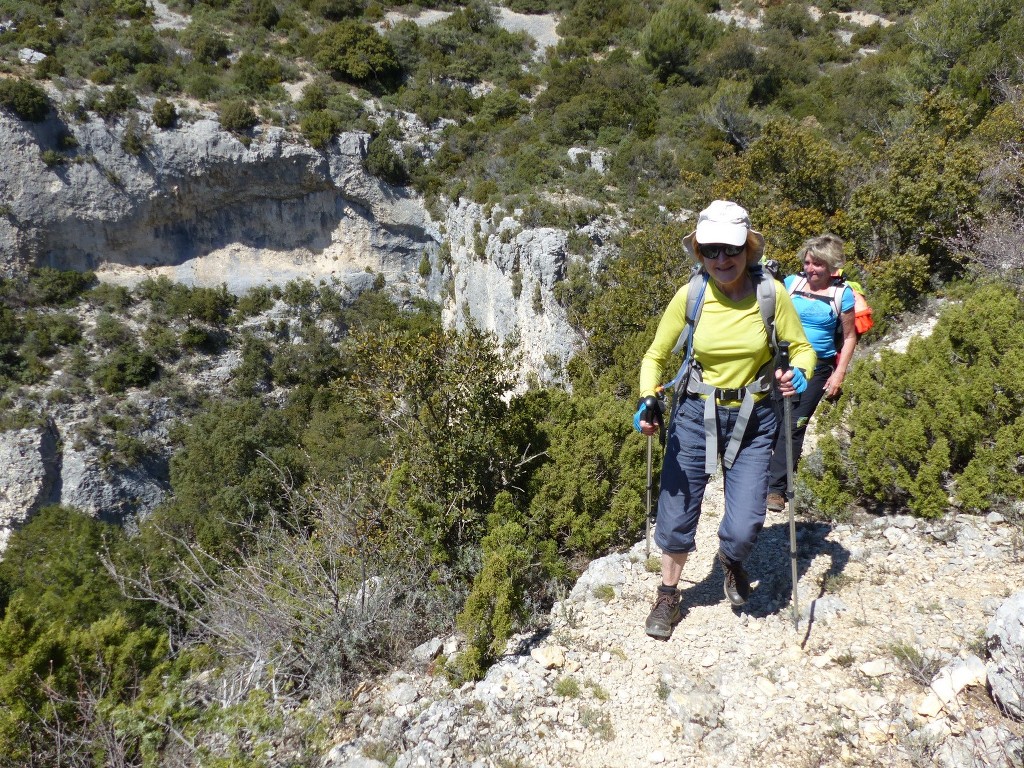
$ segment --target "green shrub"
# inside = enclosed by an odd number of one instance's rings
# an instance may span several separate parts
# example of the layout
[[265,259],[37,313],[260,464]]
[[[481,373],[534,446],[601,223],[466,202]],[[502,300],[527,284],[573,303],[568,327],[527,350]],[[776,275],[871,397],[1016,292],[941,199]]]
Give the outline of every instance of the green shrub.
[[364,3],[360,0],[312,0],[310,9],[312,13],[317,14],[330,21],[341,21],[342,19],[359,17],[363,12]]
[[97,740],[106,736],[116,739],[126,755],[135,754],[139,746],[135,728],[117,729],[117,710],[135,698],[145,677],[168,657],[167,630],[144,626],[137,605],[123,597],[101,561],[101,552],[115,550],[124,541],[120,529],[68,508],[53,506],[42,509],[22,528],[13,534],[0,565],[0,583],[9,591],[0,628],[0,751],[11,764],[29,765],[35,762],[56,766],[66,759],[68,748],[102,761],[106,753]]
[[256,126],[259,122],[257,115],[246,101],[238,99],[233,99],[220,104],[219,112],[220,124],[226,130],[233,132],[245,132]]
[[214,64],[227,57],[230,52],[230,48],[227,39],[218,32],[204,29],[194,24],[189,27],[184,36],[185,43],[192,51],[195,61],[207,64]]
[[143,332],[142,336],[148,350],[160,360],[170,362],[179,358],[181,351],[178,336],[173,329],[167,326],[165,322],[150,321]]
[[273,58],[246,51],[241,55],[232,68],[233,78],[242,93],[256,97],[268,94],[273,86],[281,82],[283,77],[283,70],[280,62]]
[[839,435],[827,434],[820,443],[825,460],[808,464],[807,485],[822,509],[834,513],[850,496],[927,517],[944,514],[951,494],[973,509],[987,509],[1004,495],[1024,491],[1024,477],[1016,461],[1006,459],[1020,441],[1007,427],[1019,422],[1024,403],[1024,306],[1010,288],[989,284],[976,290],[959,303],[945,308],[931,336],[912,340],[905,354],[882,351],[880,359],[859,362],[845,383],[844,408],[834,409],[823,421],[826,430],[846,423]]
[[67,162],[67,157],[62,153],[51,149],[47,149],[42,152],[40,156],[46,166],[52,168],[63,164]]
[[353,20],[344,20],[327,28],[313,43],[313,58],[316,64],[336,78],[357,83],[380,82],[391,80],[400,70],[400,63],[390,45],[372,26]]
[[25,315],[23,322],[25,336],[20,352],[27,357],[49,357],[61,348],[77,344],[82,338],[82,331],[77,319],[63,312],[53,313],[44,313],[30,312]]
[[326,110],[316,110],[302,117],[300,121],[300,131],[313,148],[321,149],[326,148],[339,132],[341,128],[340,120],[333,112]]
[[272,0],[253,0],[248,6],[248,10],[247,19],[249,23],[267,29],[273,29],[281,17],[280,12]]
[[180,92],[182,85],[182,71],[180,67],[162,64],[144,64],[139,66],[131,80],[135,90],[140,93],[169,95]]
[[50,109],[50,102],[44,90],[38,86],[28,81],[20,79],[5,79],[0,79],[0,106],[9,109],[21,119],[33,122],[42,122],[47,116]]
[[94,341],[105,348],[110,349],[129,343],[134,337],[133,331],[123,322],[107,312],[103,312],[97,317],[93,334]]
[[582,689],[578,681],[571,674],[557,679],[552,687],[555,694],[565,698],[579,698],[582,693]]
[[254,316],[268,310],[273,307],[275,301],[272,289],[266,286],[256,286],[248,291],[245,295],[239,298],[235,307],[235,313],[241,318]]
[[459,659],[459,670],[464,677],[477,680],[496,658],[504,652],[506,643],[526,616],[525,588],[530,578],[530,565],[537,545],[529,541],[524,517],[515,507],[511,495],[504,492],[496,499],[493,513],[487,521],[491,530],[482,540],[483,568],[474,580],[473,587],[458,618],[458,626],[467,638],[467,646]]
[[131,387],[144,387],[154,380],[159,373],[160,367],[152,353],[141,350],[134,344],[124,344],[109,354],[101,361],[93,375],[97,384],[109,393],[119,393]]
[[146,279],[135,288],[140,298],[150,301],[153,312],[157,315],[170,319],[194,319],[213,324],[223,324],[235,306],[237,299],[229,293],[223,283],[219,288],[199,287],[189,287],[172,281],[164,275],[154,279]]
[[368,172],[393,185],[405,185],[408,181],[408,173],[402,159],[391,144],[392,137],[398,137],[397,123],[390,117],[379,134],[371,140],[367,150],[365,165]]
[[197,99],[210,100],[217,98],[224,90],[218,73],[211,67],[197,65],[187,67],[184,79],[184,92]]
[[135,156],[139,156],[143,154],[147,148],[150,142],[150,138],[141,125],[135,115],[131,115],[128,120],[123,132],[121,145],[127,154]]
[[130,291],[123,286],[107,283],[101,283],[87,293],[86,297],[91,304],[108,312],[125,310],[133,303]]
[[681,75],[689,79],[696,79],[694,65],[699,57],[714,46],[720,33],[720,24],[708,17],[704,10],[691,0],[668,0],[652,17],[642,36],[642,48],[644,60],[663,82],[673,75]]
[[68,270],[60,270],[48,267],[41,267],[30,271],[27,284],[22,286],[14,283],[4,287],[0,293],[5,293],[9,290],[19,290],[18,299],[34,306],[68,307],[72,305],[88,290],[96,284],[95,272],[79,272]]
[[125,87],[120,85],[115,85],[101,100],[96,103],[94,109],[104,119],[109,120],[125,113],[130,109],[136,109],[140,106],[137,97]]
[[158,99],[154,104],[152,110],[152,116],[154,124],[159,128],[164,129],[173,128],[177,122],[178,114],[175,105],[171,102],[165,99]]

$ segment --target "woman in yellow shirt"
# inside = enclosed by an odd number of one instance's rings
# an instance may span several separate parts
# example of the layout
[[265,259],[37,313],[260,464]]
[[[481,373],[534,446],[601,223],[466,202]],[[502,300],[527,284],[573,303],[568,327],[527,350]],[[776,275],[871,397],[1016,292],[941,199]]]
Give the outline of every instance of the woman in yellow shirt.
[[[815,369],[815,352],[806,339],[800,320],[784,287],[775,283],[774,329],[778,340],[790,342],[791,369],[773,372],[773,351],[757,299],[758,281],[773,279],[756,268],[764,250],[764,236],[752,229],[746,209],[730,201],[717,200],[701,211],[695,231],[683,238],[684,249],[701,264],[708,277],[704,286],[699,321],[691,332],[693,373],[677,384],[677,394],[662,470],[655,539],[662,552],[662,583],[645,627],[648,635],[667,639],[682,616],[678,581],[689,553],[695,551],[695,538],[705,487],[722,456],[726,508],[719,530],[719,559],[725,571],[724,592],[734,606],[745,604],[752,585],[742,563],[752,550],[765,519],[768,468],[779,423],[768,393],[772,382],[786,398],[806,389],[806,372]],[[640,368],[641,403],[633,422],[644,435],[654,435],[661,416],[645,405],[663,380],[673,349],[686,323],[687,297],[692,283],[680,289],[668,305]]]

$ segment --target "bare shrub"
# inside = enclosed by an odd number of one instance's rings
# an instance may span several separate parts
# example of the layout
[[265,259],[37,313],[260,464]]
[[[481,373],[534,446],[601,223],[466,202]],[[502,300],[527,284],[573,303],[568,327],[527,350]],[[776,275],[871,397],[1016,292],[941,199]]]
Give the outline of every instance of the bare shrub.
[[178,641],[186,646],[211,645],[225,661],[213,694],[225,707],[240,702],[255,688],[277,696],[321,692],[391,667],[436,626],[451,627],[454,607],[443,591],[430,584],[428,562],[410,527],[401,525],[374,492],[381,486],[366,478],[353,478],[343,485],[314,482],[298,488],[279,471],[280,488],[287,501],[284,512],[271,509],[243,524],[243,546],[225,555],[212,553],[163,531],[176,545],[173,574],[158,579],[146,569],[133,574],[107,559],[105,563],[128,596],[157,603],[177,616],[186,630]]
[[898,665],[914,680],[925,687],[929,687],[942,666],[941,660],[928,652],[924,651],[909,643],[898,642],[889,647]]
[[[141,765],[132,738],[116,725],[108,707],[104,707],[104,698],[109,681],[109,670],[103,669],[98,677],[87,675],[80,668],[77,695],[71,699],[41,680],[49,703],[43,718],[50,736],[50,754],[32,756],[51,760],[53,765],[87,768],[96,765],[97,758],[102,757],[102,763],[110,768],[125,768]],[[66,709],[74,713],[73,721],[62,720],[61,712]]]
[[953,252],[968,265],[968,269],[979,277],[990,276],[999,276],[1018,287],[1024,286],[1024,208],[997,211],[973,223],[969,230],[961,233],[949,242]]
[[1019,287],[1024,285],[1024,170],[1024,144],[1020,141],[1017,127],[1024,102],[1024,91],[1002,81],[1003,95],[1007,106],[1012,109],[1009,124],[1014,127],[1000,138],[981,174],[981,198],[988,203],[989,212],[970,223],[967,228],[948,240],[947,245],[953,254],[972,272],[980,276],[998,276]]

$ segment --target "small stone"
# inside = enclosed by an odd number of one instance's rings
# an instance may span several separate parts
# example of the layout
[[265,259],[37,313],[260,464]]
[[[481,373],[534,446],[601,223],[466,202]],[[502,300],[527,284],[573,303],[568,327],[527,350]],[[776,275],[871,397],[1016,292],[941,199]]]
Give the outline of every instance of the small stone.
[[545,669],[549,669],[562,668],[565,664],[565,656],[564,651],[561,647],[555,646],[545,646],[540,648],[535,648],[531,650],[530,654],[533,659]]
[[930,718],[934,717],[942,710],[943,704],[940,698],[934,693],[928,693],[917,706],[917,713],[923,717]]
[[874,678],[889,674],[892,670],[885,660],[877,659],[863,663],[860,667],[860,671],[866,676],[870,678]]
[[660,764],[664,763],[666,759],[664,754],[660,751],[655,750],[648,757],[648,762],[655,764]]
[[830,652],[823,655],[813,657],[811,660],[811,664],[817,668],[822,669],[831,664],[833,660]]
[[861,734],[869,743],[876,744],[881,744],[888,741],[893,730],[892,725],[888,723],[869,722],[862,723]]

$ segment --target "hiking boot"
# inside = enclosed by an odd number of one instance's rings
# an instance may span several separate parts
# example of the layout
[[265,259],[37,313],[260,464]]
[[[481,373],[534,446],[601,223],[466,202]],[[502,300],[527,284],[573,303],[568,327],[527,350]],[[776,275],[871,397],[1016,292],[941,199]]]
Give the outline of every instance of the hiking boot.
[[738,607],[744,605],[750,597],[752,586],[748,575],[740,562],[731,560],[719,551],[718,558],[725,572],[724,591],[726,596],[734,607]]
[[778,512],[784,510],[786,506],[786,499],[781,493],[771,492],[767,494],[766,506],[768,511]]
[[646,621],[645,630],[649,636],[666,639],[671,636],[675,624],[679,622],[682,617],[680,606],[680,594],[677,588],[674,592],[669,593],[659,590],[653,607]]

